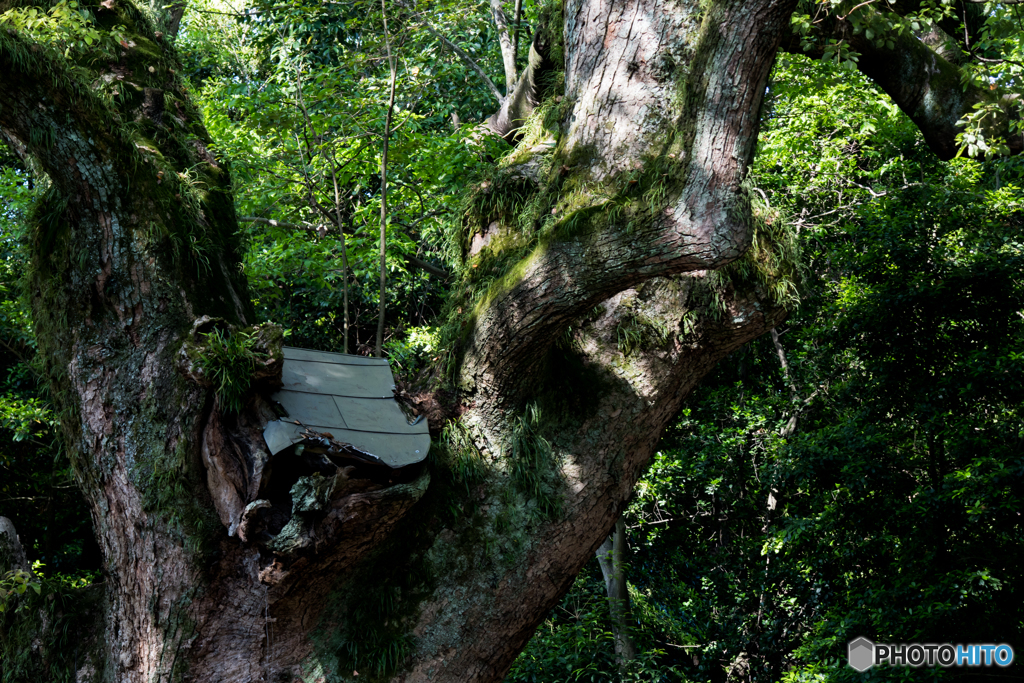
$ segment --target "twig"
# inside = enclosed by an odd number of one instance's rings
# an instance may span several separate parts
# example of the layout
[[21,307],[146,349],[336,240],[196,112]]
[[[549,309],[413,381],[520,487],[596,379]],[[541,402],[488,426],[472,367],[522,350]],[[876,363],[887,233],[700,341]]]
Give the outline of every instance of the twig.
[[837,18],[842,21],[853,14],[856,10],[867,5],[873,4],[877,0],[867,0],[859,4],[854,7],[845,15]]
[[333,184],[337,225],[341,239],[342,255],[343,312],[343,353],[348,353],[349,322],[349,296],[348,273],[347,246],[341,218],[341,202],[335,167],[337,163],[334,157],[334,149],[332,145],[332,158],[331,175]]

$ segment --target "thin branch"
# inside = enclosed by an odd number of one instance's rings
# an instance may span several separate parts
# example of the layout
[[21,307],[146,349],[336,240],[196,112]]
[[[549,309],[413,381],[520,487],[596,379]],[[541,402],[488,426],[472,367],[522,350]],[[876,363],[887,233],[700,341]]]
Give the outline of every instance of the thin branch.
[[13,348],[11,346],[1,339],[0,338],[0,343],[19,359],[24,364],[28,365],[29,361],[25,357],[25,356]]
[[1024,63],[1016,60],[1002,58],[1000,59],[991,59],[982,57],[972,53],[972,58],[984,63],[998,64],[1009,63],[1024,68]]
[[412,190],[417,197],[421,207],[421,213],[426,214],[425,204],[422,195],[419,190],[413,185],[397,179],[393,179],[394,183]]
[[191,11],[200,14],[209,14],[233,17],[243,17],[250,16],[246,13],[230,12],[224,12],[213,10],[192,8]]
[[428,218],[450,214],[452,211],[443,209],[441,210],[433,210],[422,213],[420,217],[408,224],[398,222],[392,219],[392,223],[400,225],[411,230]]
[[627,530],[632,530],[645,527],[654,525],[667,524],[677,520],[679,518],[668,518],[664,519],[650,522],[644,521],[640,521],[638,524],[626,527]]
[[302,224],[280,221],[258,217],[250,216],[241,216],[236,219],[240,222],[248,222],[269,225],[275,227],[280,227],[290,229],[301,229],[315,234],[319,232],[319,228],[323,227],[322,225]]
[[440,40],[471,68],[475,71],[495,97],[499,105],[502,104],[505,99],[494,83],[476,61],[471,58],[467,53],[456,45],[446,37],[431,26],[426,20],[422,20],[422,24],[425,29]]
[[846,15],[837,17],[841,22],[851,15],[860,8],[874,3],[877,0],[867,0],[859,4],[852,8]]
[[332,146],[332,161],[331,174],[333,185],[337,225],[341,241],[342,253],[343,312],[343,352],[348,354],[349,320],[349,298],[347,245],[341,217],[341,201],[335,168],[337,164]]
[[517,78],[516,67],[516,56],[510,34],[508,20],[503,8],[503,0],[490,0],[490,7],[493,20],[499,36],[499,44],[503,62],[505,78],[506,95],[514,90]]
[[451,274],[447,271],[426,261],[425,261],[414,256],[405,256],[406,259],[409,264],[423,271],[441,278],[446,279],[450,278]]

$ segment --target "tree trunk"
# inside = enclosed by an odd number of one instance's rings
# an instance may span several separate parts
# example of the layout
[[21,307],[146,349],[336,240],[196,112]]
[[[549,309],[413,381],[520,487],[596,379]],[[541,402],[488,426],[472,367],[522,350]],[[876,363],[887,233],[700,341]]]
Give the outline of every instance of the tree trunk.
[[629,624],[631,611],[626,570],[626,557],[627,545],[624,520],[620,517],[615,523],[613,531],[604,541],[598,549],[597,556],[605,583],[613,632],[615,639],[615,649],[620,669],[625,669],[628,662],[636,658],[637,652],[636,646],[631,634]]
[[[260,433],[270,411],[263,398],[280,370],[280,336],[270,327],[251,328],[250,368],[237,380],[251,389],[237,398],[212,384],[213,339],[238,340],[253,319],[234,238],[236,223],[227,168],[207,150],[208,137],[179,79],[173,50],[127,0],[97,13],[129,28],[131,41],[115,62],[94,59],[88,79],[57,54],[12,31],[0,32],[0,129],[9,142],[45,170],[53,186],[35,215],[31,295],[36,330],[79,484],[88,500],[105,560],[106,664],[91,679],[127,683],[172,680],[216,681],[343,680],[499,681],[536,627],[610,531],[665,426],[703,375],[734,349],[778,324],[784,314],[755,268],[728,268],[747,251],[756,223],[743,181],[752,158],[768,73],[796,0],[717,0],[710,2],[571,0],[549,8],[548,58],[565,76],[549,132],[556,144],[530,145],[477,196],[482,209],[466,218],[467,257],[477,266],[455,290],[465,301],[447,322],[452,377],[462,393],[439,413],[459,416],[437,436],[426,467],[385,477],[348,476],[327,462],[271,460]],[[504,191],[535,213],[529,222],[491,213],[487,196]],[[277,526],[260,530],[254,520],[265,497],[281,511]],[[332,476],[328,497],[303,493],[315,473]]]

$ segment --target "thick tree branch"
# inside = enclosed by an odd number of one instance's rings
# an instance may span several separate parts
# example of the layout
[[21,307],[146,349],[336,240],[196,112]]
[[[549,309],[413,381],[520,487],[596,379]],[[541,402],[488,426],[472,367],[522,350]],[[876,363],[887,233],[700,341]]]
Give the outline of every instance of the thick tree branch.
[[180,24],[187,7],[185,0],[177,0],[164,7],[160,2],[156,3],[161,6],[161,14],[157,15],[162,17],[164,24],[164,32],[167,37],[171,39],[176,38],[180,28]]
[[[501,387],[505,380],[490,374],[496,369],[509,370],[512,382],[523,378],[516,365],[530,363],[540,348],[557,338],[557,331],[613,294],[655,277],[722,266],[739,257],[749,245],[751,225],[749,201],[740,185],[754,151],[759,109],[780,32],[789,19],[793,3],[767,1],[758,3],[724,2],[713,6],[695,47],[696,57],[687,74],[735,74],[728,87],[706,75],[686,83],[690,99],[683,107],[673,95],[675,85],[666,81],[657,56],[664,50],[663,40],[677,28],[655,16],[645,18],[647,29],[635,36],[627,31],[631,9],[611,6],[611,23],[624,28],[615,39],[583,30],[589,19],[578,21],[579,33],[567,33],[566,96],[574,105],[556,159],[577,188],[593,188],[589,206],[551,209],[553,214],[568,213],[526,260],[518,281],[493,284],[466,343],[463,381]],[[641,160],[657,173],[642,182],[659,188],[654,202],[634,173]],[[577,0],[566,7],[566,16],[586,16],[588,4],[605,12],[604,5]],[[691,139],[650,124],[653,118],[675,122],[678,129],[697,131]],[[636,208],[631,216],[618,210],[631,200]],[[498,349],[488,341],[494,338],[512,340]],[[723,36],[722,25],[732,26]]]
[[[83,180],[83,171],[87,166],[100,163],[106,155],[116,155],[131,159],[138,156],[132,144],[106,121],[118,118],[80,77],[68,69],[65,61],[39,45],[25,39],[16,32],[5,30],[0,33],[0,86],[5,97],[0,104],[0,126],[5,136],[15,141],[20,154],[30,154],[64,193],[79,193]],[[112,175],[102,181],[120,183],[124,180],[116,177],[117,171],[101,171],[96,167],[94,171]]]
[[[920,129],[930,148],[943,160],[951,159],[957,154],[956,136],[962,130],[957,124],[963,116],[971,112],[976,104],[993,101],[997,95],[993,91],[970,85],[965,89],[960,80],[960,70],[914,37],[908,35],[895,38],[895,49],[880,48],[862,36],[856,36],[850,41],[853,48],[862,53],[857,67],[881,87]],[[1007,114],[995,132],[1006,139],[1012,155],[1024,152],[1024,140],[1021,135],[1010,135],[1008,127],[1010,118]]]
[[[955,137],[963,129],[956,124],[978,104],[997,101],[998,92],[972,85],[962,86],[960,69],[913,35],[907,34],[885,36],[895,44],[892,49],[867,39],[864,34],[854,35],[852,24],[829,17],[821,26],[826,36],[845,42],[860,54],[857,65],[859,70],[878,84],[920,129],[927,143],[939,158],[946,160],[956,157],[959,147]],[[990,128],[990,133],[1006,140],[1012,155],[1024,152],[1024,136],[1009,133],[1010,111]],[[823,47],[817,46],[805,51],[798,37],[791,34],[782,42],[782,49],[816,58],[821,56]]]
[[509,22],[503,7],[503,0],[490,0],[491,15],[498,32],[500,49],[503,61],[505,79],[506,95],[513,91],[517,79],[514,47],[510,32]]
[[[535,355],[534,364],[551,382],[538,385],[532,399],[551,406],[573,406],[570,421],[549,420],[552,431],[545,432],[561,464],[560,496],[565,508],[555,521],[529,526],[529,555],[538,559],[528,567],[492,578],[486,571],[468,588],[455,571],[440,571],[439,595],[472,594],[471,602],[453,600],[420,616],[420,632],[451,634],[434,638],[416,661],[411,680],[469,681],[474,680],[499,681],[544,614],[531,615],[521,607],[526,594],[532,604],[551,608],[612,529],[664,427],[674,418],[684,398],[720,358],[779,322],[785,313],[755,291],[729,288],[722,297],[724,307],[718,318],[704,305],[706,280],[701,274],[651,280],[635,290],[623,291],[603,303],[599,317],[577,327],[572,342],[551,355]],[[503,410],[491,401],[477,400],[461,420],[474,434],[487,460],[510,457],[502,426],[523,413]],[[625,355],[619,347],[619,331],[635,314],[641,306],[651,321],[670,331],[664,342],[649,341]],[[496,508],[508,484],[502,478],[489,488],[480,505]],[[684,333],[681,323],[687,314],[699,320],[691,333]],[[489,567],[488,550],[475,549],[474,561]],[[508,633],[497,648],[488,633]],[[443,668],[431,653],[448,651]]]

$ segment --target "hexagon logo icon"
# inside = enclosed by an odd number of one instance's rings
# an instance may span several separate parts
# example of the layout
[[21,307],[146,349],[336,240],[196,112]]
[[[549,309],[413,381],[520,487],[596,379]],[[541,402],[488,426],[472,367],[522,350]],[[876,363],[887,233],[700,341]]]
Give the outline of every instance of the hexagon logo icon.
[[848,643],[848,664],[854,669],[859,672],[865,671],[873,666],[874,662],[874,643],[864,637],[860,637]]

